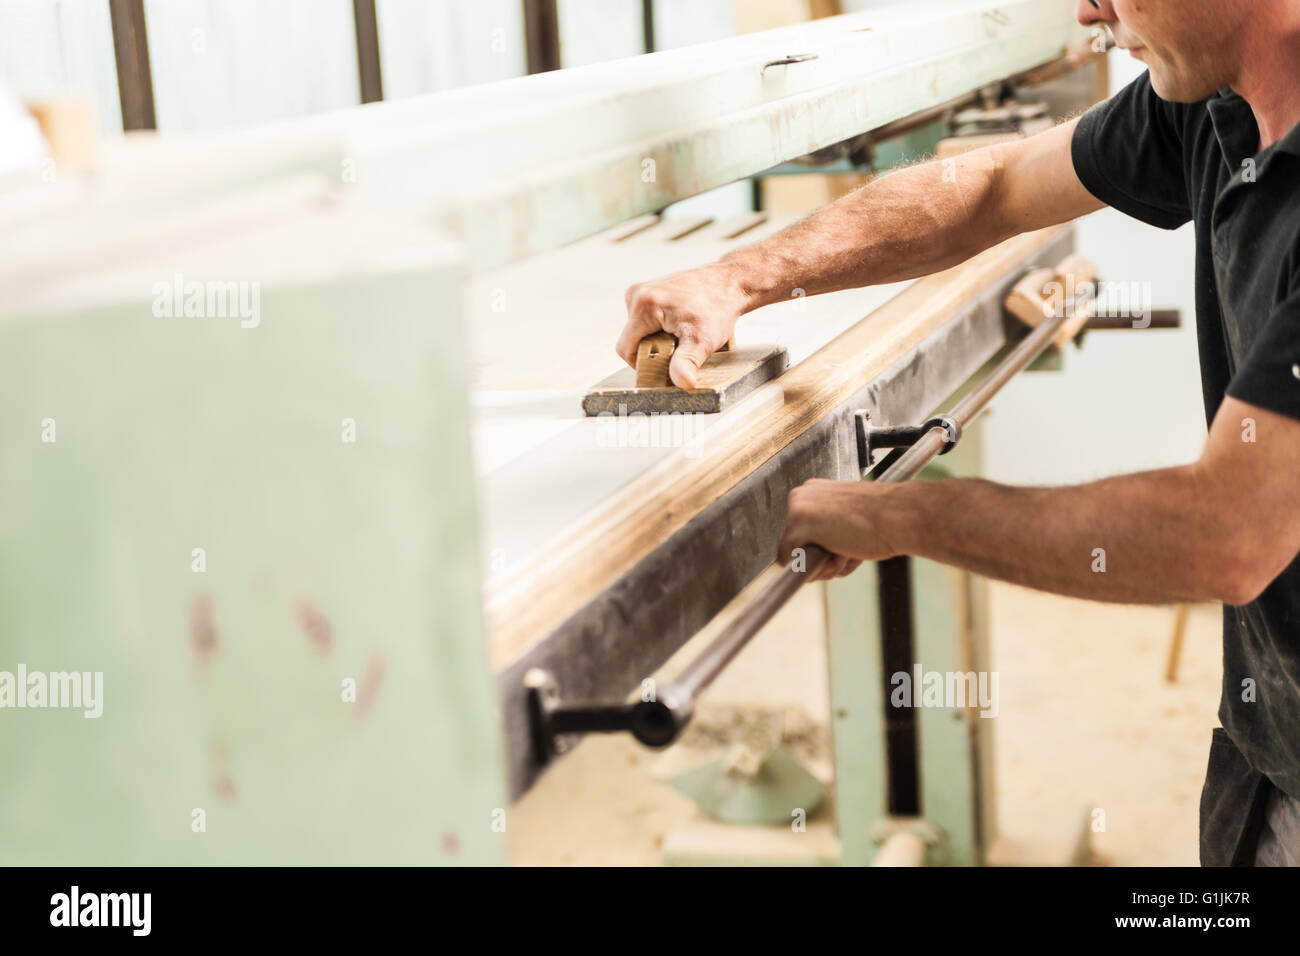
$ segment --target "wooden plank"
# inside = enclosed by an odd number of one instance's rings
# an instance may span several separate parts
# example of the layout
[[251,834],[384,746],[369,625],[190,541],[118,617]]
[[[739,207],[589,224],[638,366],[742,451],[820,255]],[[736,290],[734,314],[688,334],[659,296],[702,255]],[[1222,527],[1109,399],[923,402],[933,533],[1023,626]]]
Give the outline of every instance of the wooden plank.
[[748,395],[761,384],[779,376],[788,366],[788,352],[779,346],[759,346],[720,351],[709,357],[700,369],[697,387],[688,389],[673,386],[659,387],[640,387],[638,372],[626,367],[605,378],[583,398],[582,407],[585,415],[674,414],[700,414],[717,413]]
[[[740,423],[688,456],[687,449],[676,449],[628,485],[621,494],[594,507],[563,534],[521,562],[486,601],[493,660],[498,667],[516,657],[629,570],[661,542],[875,377],[963,309],[983,288],[1071,228],[1068,224],[1015,237],[952,269],[920,281],[777,380],[758,387],[747,401],[771,411]],[[603,560],[589,559],[598,552]]]

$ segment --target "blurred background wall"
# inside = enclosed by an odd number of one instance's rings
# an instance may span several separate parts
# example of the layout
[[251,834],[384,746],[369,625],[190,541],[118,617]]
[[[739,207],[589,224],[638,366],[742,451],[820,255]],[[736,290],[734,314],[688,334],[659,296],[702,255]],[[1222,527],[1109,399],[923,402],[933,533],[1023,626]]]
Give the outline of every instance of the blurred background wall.
[[[988,422],[992,478],[1016,482],[1064,482],[1187,460],[1196,454],[1203,438],[1192,304],[1192,239],[1190,228],[1167,234],[1105,210],[1081,224],[1080,247],[1097,260],[1103,278],[1148,289],[1152,307],[1182,307],[1185,328],[1142,335],[1096,333],[1066,358],[1071,375],[1023,376],[1009,386]],[[164,134],[239,127],[360,103],[356,10],[354,0],[141,0],[151,66],[156,128]],[[392,99],[523,75],[545,64],[530,63],[526,3],[521,0],[373,0],[384,99]],[[122,135],[111,9],[133,6],[108,0],[0,0],[0,79],[22,97],[81,91],[93,99],[105,137]],[[577,66],[641,53],[716,40],[797,17],[798,10],[818,7],[814,0],[555,0],[561,67]],[[667,216],[726,216],[750,210],[754,190],[742,181],[669,208]],[[1114,90],[1130,81],[1142,66],[1114,50],[1110,69]],[[884,0],[841,0],[846,13],[883,5]]]

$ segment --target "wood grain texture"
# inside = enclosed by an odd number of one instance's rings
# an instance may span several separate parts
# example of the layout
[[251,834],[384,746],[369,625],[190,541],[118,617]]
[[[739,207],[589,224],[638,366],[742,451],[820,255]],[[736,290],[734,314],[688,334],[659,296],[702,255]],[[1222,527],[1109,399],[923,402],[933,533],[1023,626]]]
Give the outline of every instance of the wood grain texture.
[[635,388],[668,388],[671,384],[669,372],[672,356],[675,351],[677,342],[676,337],[667,332],[660,332],[645,337],[639,344],[636,361]]
[[1015,237],[952,269],[921,280],[773,382],[766,383],[735,411],[734,426],[716,434],[703,449],[677,449],[542,547],[485,598],[492,666],[501,667],[564,621],[705,508],[958,313],[986,285],[1071,228],[1067,224]]

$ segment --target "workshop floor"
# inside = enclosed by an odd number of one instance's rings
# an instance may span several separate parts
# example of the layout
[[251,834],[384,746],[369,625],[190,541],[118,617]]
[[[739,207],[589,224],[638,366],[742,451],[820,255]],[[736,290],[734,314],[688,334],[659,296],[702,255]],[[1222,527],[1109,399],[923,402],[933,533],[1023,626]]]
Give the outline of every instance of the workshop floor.
[[[1220,674],[1220,613],[1217,606],[1196,606],[1190,616],[1177,684],[1166,684],[1164,675],[1175,609],[1098,605],[996,584],[992,590],[994,665],[1000,676],[1000,712],[995,743],[999,826],[998,862],[1038,862],[1089,811],[1104,810],[1105,831],[1092,833],[1096,862],[1108,865],[1197,865],[1197,807],[1211,730],[1215,724]],[[528,865],[658,865],[665,841],[698,819],[692,804],[654,776],[665,757],[621,736],[590,738],[552,770],[510,812],[513,863]],[[794,706],[825,721],[826,683],[821,601],[816,588],[806,588],[728,669],[708,694],[714,705]]]

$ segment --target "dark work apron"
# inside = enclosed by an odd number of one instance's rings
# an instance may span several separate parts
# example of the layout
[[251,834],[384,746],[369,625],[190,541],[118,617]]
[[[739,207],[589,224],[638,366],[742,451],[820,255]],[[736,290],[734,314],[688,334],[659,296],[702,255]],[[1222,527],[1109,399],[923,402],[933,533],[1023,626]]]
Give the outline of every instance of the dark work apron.
[[1200,804],[1200,862],[1202,866],[1253,866],[1256,848],[1265,818],[1265,810],[1272,785],[1265,776],[1252,768],[1222,727],[1213,731],[1206,778]]

